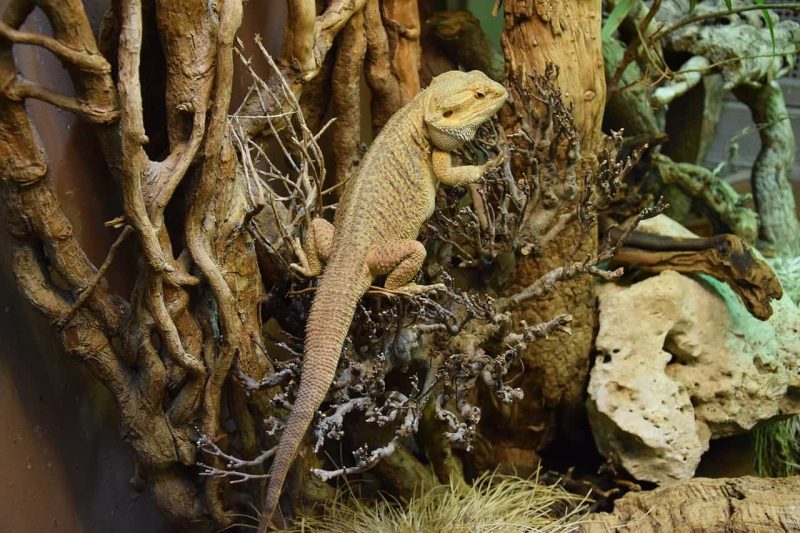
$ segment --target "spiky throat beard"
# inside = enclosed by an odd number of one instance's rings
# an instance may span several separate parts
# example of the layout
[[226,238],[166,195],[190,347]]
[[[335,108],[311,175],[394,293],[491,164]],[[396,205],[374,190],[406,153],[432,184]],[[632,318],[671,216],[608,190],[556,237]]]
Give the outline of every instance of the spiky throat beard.
[[433,142],[439,149],[449,151],[461,147],[464,143],[473,139],[477,130],[478,125],[469,125],[457,128],[453,128],[444,126],[428,124],[429,133]]

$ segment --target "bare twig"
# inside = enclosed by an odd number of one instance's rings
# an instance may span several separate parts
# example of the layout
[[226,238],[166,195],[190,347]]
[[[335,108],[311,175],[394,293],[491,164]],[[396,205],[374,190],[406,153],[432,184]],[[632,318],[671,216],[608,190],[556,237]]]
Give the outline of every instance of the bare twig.
[[66,313],[53,323],[56,328],[61,329],[70,321],[75,314],[86,302],[91,296],[111,265],[118,249],[133,231],[132,226],[126,225],[120,234],[110,248],[102,264],[86,287],[82,288],[78,297]]

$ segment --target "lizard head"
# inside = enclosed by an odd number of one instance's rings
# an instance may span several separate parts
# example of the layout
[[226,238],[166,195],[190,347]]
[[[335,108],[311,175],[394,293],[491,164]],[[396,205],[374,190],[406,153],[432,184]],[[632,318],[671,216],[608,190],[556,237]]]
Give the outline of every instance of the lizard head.
[[457,149],[465,142],[473,139],[478,126],[493,116],[502,107],[508,96],[506,89],[480,71],[463,72],[459,71],[449,71],[434,78],[426,90],[427,98],[424,118],[432,141],[438,149],[448,151]]

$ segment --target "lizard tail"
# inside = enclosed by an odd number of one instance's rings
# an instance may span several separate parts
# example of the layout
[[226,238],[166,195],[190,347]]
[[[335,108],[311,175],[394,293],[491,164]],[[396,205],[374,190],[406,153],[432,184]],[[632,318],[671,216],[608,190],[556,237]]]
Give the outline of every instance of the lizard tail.
[[259,533],[267,531],[277,506],[285,478],[308,429],[334,378],[342,349],[360,297],[369,285],[368,280],[362,291],[351,281],[336,283],[341,277],[335,275],[335,268],[333,273],[326,271],[318,286],[307,323],[303,367],[297,395],[276,451],[270,470],[268,488],[262,511]]

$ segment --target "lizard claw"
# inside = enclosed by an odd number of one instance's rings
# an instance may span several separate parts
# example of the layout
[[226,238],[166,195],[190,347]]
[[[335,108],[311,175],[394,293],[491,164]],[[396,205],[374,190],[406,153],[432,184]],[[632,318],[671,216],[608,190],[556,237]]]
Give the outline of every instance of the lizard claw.
[[298,273],[304,277],[314,277],[310,271],[307,267],[302,265],[298,263],[291,263],[289,266],[290,270]]
[[421,285],[413,283],[409,283],[393,290],[393,292],[401,293],[410,296],[424,294],[429,292],[446,291],[447,289],[444,284],[440,283],[429,285]]
[[508,153],[506,150],[502,150],[499,154],[489,161],[483,165],[483,171],[488,172],[503,165],[507,157]]

